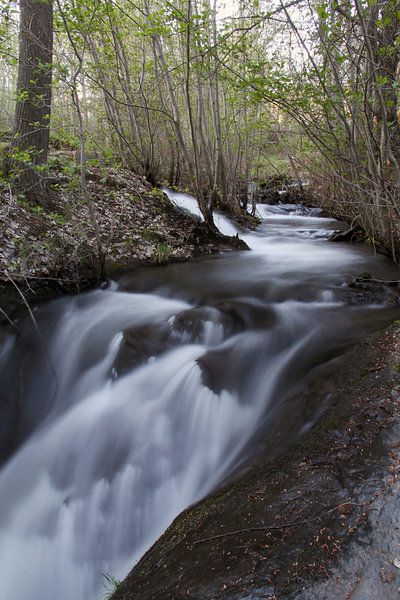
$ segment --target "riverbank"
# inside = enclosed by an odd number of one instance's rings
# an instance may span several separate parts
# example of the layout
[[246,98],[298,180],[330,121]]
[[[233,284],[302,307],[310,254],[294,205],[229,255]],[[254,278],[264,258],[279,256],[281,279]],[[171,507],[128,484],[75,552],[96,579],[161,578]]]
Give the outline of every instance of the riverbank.
[[[323,406],[324,415],[317,425],[289,449],[285,449],[281,439],[270,439],[266,452],[254,467],[237,480],[181,514],[132,571],[114,594],[113,600],[131,600],[140,596],[147,600],[192,598],[197,600],[292,599],[296,598],[333,600],[340,597],[348,600],[389,599],[397,597],[400,584],[398,529],[400,517],[397,499],[400,491],[400,326],[396,323],[386,330],[373,336],[333,363],[293,403],[294,413],[301,411],[303,420]],[[294,424],[299,415],[293,414]]]
[[[44,599],[61,595],[66,600],[101,596],[102,573],[124,574],[182,510],[223,483],[223,489],[181,515],[142,560],[123,589],[129,598],[211,598],[292,597],[329,569],[363,525],[375,490],[379,491],[385,463],[380,433],[393,416],[389,397],[397,383],[387,389],[390,340],[376,336],[350,352],[357,342],[400,316],[398,286],[381,282],[397,280],[397,271],[382,257],[375,257],[365,248],[327,242],[336,223],[307,209],[290,212],[259,207],[264,219],[257,232],[244,236],[253,252],[137,270],[118,279],[116,286],[37,307],[31,319],[18,323],[19,336],[10,331],[4,338],[2,364],[5,453],[19,449],[7,463],[0,482],[8,507],[7,532],[2,538],[2,572],[7,596],[29,598],[34,585]],[[39,568],[17,578],[12,566],[36,564],[37,544],[29,545],[38,523],[42,523],[40,561],[49,568],[49,579],[38,578]],[[48,500],[32,504],[23,537],[19,535],[27,501],[35,495]],[[58,494],[47,494],[47,481]],[[62,527],[68,514],[68,534]]]
[[23,297],[28,301],[70,292],[75,293],[94,287],[104,279],[140,265],[163,264],[188,260],[196,256],[247,248],[241,240],[213,235],[200,222],[177,208],[161,190],[154,188],[144,179],[127,170],[103,169],[93,167],[87,171],[89,204],[84,202],[79,181],[73,180],[59,185],[51,210],[29,204],[24,197],[3,191],[0,197],[0,270],[1,320],[18,305],[23,304]]

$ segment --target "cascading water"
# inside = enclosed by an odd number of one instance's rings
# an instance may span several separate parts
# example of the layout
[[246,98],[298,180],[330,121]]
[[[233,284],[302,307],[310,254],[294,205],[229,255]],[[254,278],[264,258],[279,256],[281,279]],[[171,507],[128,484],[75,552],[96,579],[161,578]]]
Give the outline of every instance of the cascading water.
[[[0,576],[2,596],[13,600],[94,600],[102,597],[102,572],[121,578],[182,509],[208,494],[247,459],[261,439],[274,429],[274,417],[304,386],[313,370],[340,354],[350,343],[398,316],[398,309],[369,303],[351,304],[343,282],[349,275],[369,271],[383,278],[394,278],[390,263],[359,248],[327,243],[325,238],[338,223],[318,217],[318,211],[289,207],[258,206],[264,224],[255,233],[242,235],[253,250],[160,268],[140,269],[106,290],[51,302],[35,310],[40,335],[28,320],[19,324],[20,336],[10,333],[2,338],[0,354],[0,378],[3,456],[7,456],[0,473]],[[172,199],[188,210],[193,209],[194,198],[171,193]],[[217,224],[227,234],[238,231],[220,215]],[[304,431],[311,423],[299,423],[298,432]]]

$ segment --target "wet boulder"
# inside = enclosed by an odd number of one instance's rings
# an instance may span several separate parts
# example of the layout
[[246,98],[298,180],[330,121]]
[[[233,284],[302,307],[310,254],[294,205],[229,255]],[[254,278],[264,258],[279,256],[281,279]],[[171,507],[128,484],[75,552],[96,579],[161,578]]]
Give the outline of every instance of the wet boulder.
[[233,320],[236,332],[242,331],[246,329],[268,329],[276,323],[277,317],[273,308],[264,304],[251,301],[241,300],[229,300],[216,303],[215,306],[219,311]]
[[237,322],[233,315],[227,314],[217,308],[216,307],[199,307],[187,310],[180,313],[171,319],[171,329],[174,336],[180,338],[181,342],[194,343],[203,343],[207,345],[216,345],[237,331],[243,329],[241,323]]
[[130,328],[123,332],[123,338],[117,355],[114,362],[112,370],[114,376],[119,376],[146,362],[151,357],[160,355],[173,346],[173,342],[171,338],[171,334],[168,322],[157,322]]
[[267,372],[275,351],[280,345],[280,340],[270,336],[264,331],[247,331],[244,335],[240,334],[233,337],[218,347],[210,349],[200,357],[196,361],[201,371],[202,384],[218,396],[222,391],[234,392],[240,400],[245,402],[254,395],[254,381],[259,381]]
[[239,334],[245,330],[249,333],[244,340],[240,335],[233,338],[219,347],[211,349],[201,357],[197,361],[202,373],[202,383],[218,396],[223,390],[242,392],[244,382],[243,373],[249,373],[257,369],[257,364],[262,364],[268,354],[267,346],[264,332],[272,328],[277,322],[277,315],[272,308],[263,304],[242,300],[230,300],[222,302],[218,302],[215,306],[223,315],[230,318],[233,325],[233,333]]
[[383,281],[372,278],[369,274],[355,278],[344,286],[339,294],[348,304],[377,304],[392,307],[400,306],[400,289],[398,281]]
[[143,364],[151,358],[159,356],[174,347],[184,344],[203,344],[209,346],[215,346],[238,330],[244,329],[232,316],[212,307],[197,307],[183,311],[167,320],[143,325],[126,329],[123,333],[123,337],[119,351],[113,365],[112,370],[115,377],[122,375],[130,370]]

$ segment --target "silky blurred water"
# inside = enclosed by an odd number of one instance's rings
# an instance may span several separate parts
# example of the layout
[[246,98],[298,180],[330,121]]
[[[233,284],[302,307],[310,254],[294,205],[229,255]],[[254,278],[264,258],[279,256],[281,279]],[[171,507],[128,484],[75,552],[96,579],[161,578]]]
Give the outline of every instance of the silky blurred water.
[[[103,597],[102,572],[121,579],[181,510],[210,493],[251,454],[252,441],[273,428],[273,415],[301,390],[314,368],[338,355],[349,345],[398,316],[398,310],[376,304],[350,304],[343,295],[343,281],[365,271],[386,279],[398,274],[392,263],[357,246],[329,243],[326,238],[339,224],[333,220],[318,217],[318,210],[291,206],[257,206],[263,222],[256,232],[243,234],[222,215],[216,215],[217,224],[226,235],[240,234],[253,250],[158,268],[137,269],[106,289],[54,301],[35,309],[40,335],[28,320],[19,323],[20,336],[10,333],[2,339],[0,353],[0,392],[2,396],[2,453],[8,456],[0,472],[0,576],[2,597],[12,600],[89,600]],[[194,197],[170,192],[171,199],[185,209],[199,215]],[[309,425],[299,422],[299,432]]]

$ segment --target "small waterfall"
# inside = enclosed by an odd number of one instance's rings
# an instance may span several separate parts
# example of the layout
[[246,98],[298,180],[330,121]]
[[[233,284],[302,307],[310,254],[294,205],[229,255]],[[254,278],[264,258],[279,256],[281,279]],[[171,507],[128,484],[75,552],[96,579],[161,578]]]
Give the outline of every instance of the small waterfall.
[[[203,330],[196,343],[189,343],[187,331],[173,330],[174,347],[157,357],[148,356],[139,367],[116,379],[110,375],[122,338],[121,329],[128,326],[136,330],[145,322],[152,326],[163,320],[171,329],[189,305],[155,296],[104,291],[88,294],[82,307],[79,300],[61,304],[62,315],[58,320],[49,349],[58,376],[57,397],[45,418],[0,472],[0,494],[2,505],[0,520],[0,576],[5,596],[18,600],[35,597],[64,599],[93,597],[101,583],[101,573],[106,572],[121,577],[180,511],[215,488],[235,464],[235,459],[249,440],[272,397],[275,383],[282,365],[290,359],[273,352],[263,385],[242,386],[240,395],[232,389],[221,389],[218,394],[204,384],[199,360],[215,348],[225,353],[237,367],[265,341],[261,334],[238,333],[219,345],[225,325],[217,310],[207,312],[215,318],[202,321]],[[28,576],[20,577],[21,565],[27,566]],[[87,354],[94,349],[95,359]],[[248,365],[249,372],[258,370]]]
[[[186,193],[176,192],[168,188],[163,188],[163,190],[174,204],[182,210],[198,218],[203,221],[203,217],[198,205],[196,198]],[[224,234],[230,236],[234,236],[241,233],[242,230],[233,223],[224,215],[219,211],[217,210],[213,212],[214,221],[218,229]]]

